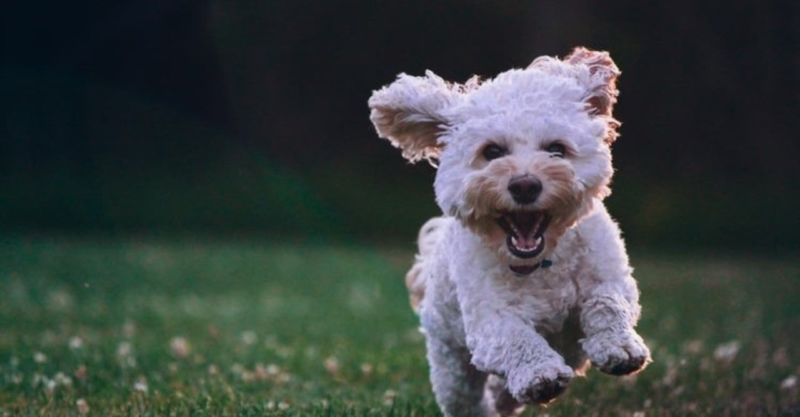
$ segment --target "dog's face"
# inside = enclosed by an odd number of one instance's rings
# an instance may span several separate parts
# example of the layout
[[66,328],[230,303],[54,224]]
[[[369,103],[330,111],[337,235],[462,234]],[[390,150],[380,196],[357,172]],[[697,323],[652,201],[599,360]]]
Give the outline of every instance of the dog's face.
[[372,110],[371,118],[381,136],[388,138],[409,160],[438,159],[438,170],[434,186],[438,203],[443,211],[454,216],[483,239],[484,243],[518,274],[528,274],[554,249],[560,237],[590,211],[594,200],[606,197],[612,172],[610,145],[616,137],[618,124],[611,112],[617,93],[614,81],[620,72],[606,53],[579,48],[563,60],[545,57],[536,60],[525,70],[511,70],[485,82],[470,81],[463,85],[447,83],[429,71],[425,77],[400,76],[396,82],[374,93],[369,103]]

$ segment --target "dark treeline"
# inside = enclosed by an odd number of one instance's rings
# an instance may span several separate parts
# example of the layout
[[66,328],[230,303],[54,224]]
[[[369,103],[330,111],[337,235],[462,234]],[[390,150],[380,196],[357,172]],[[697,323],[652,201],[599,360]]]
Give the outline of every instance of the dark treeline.
[[377,140],[367,117],[366,100],[371,90],[391,81],[400,71],[418,75],[428,68],[449,79],[462,81],[474,74],[489,77],[508,68],[525,66],[538,55],[564,55],[576,44],[609,50],[623,72],[617,116],[623,121],[622,136],[615,146],[618,179],[610,203],[633,239],[657,242],[796,244],[800,165],[797,161],[800,103],[800,3],[792,1],[665,2],[525,1],[326,1],[162,0],[92,4],[76,2],[20,2],[4,10],[0,96],[4,121],[0,135],[0,225],[7,230],[248,230],[315,235],[413,236],[414,225],[435,211],[430,193],[431,168],[407,166],[385,142]]

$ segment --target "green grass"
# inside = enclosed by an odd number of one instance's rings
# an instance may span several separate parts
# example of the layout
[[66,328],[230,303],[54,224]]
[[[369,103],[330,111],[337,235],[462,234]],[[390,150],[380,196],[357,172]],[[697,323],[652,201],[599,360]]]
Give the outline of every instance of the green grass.
[[[422,338],[416,330],[416,319],[408,307],[402,276],[412,256],[410,244],[402,249],[379,249],[354,245],[280,245],[248,240],[22,238],[0,238],[0,415],[81,415],[76,401],[84,399],[91,415],[369,416],[438,416],[429,388]],[[800,349],[796,343],[800,329],[800,267],[795,256],[765,258],[724,256],[634,254],[645,312],[639,329],[654,351],[655,362],[639,376],[615,379],[591,370],[587,378],[575,380],[566,394],[544,411],[550,416],[781,416],[800,415],[799,381],[792,387],[792,376],[800,377]]]

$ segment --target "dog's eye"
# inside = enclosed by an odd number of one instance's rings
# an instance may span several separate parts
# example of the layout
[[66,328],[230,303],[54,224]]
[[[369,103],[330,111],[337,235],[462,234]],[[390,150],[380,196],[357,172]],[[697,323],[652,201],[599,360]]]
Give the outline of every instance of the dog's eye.
[[563,158],[566,154],[566,148],[562,143],[555,142],[545,146],[544,150],[554,156]]
[[482,152],[482,156],[487,160],[491,160],[499,158],[506,155],[508,153],[507,149],[499,145],[495,144],[489,144],[483,148]]

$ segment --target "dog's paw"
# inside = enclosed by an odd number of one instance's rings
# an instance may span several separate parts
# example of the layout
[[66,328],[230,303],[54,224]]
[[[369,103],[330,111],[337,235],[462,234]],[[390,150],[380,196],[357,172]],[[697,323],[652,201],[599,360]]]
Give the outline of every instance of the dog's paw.
[[508,385],[508,390],[516,400],[522,403],[531,403],[546,404],[565,391],[570,381],[574,376],[574,371],[562,362],[560,363],[551,363],[541,364],[521,371],[512,376],[509,376]]
[[606,331],[592,336],[583,341],[583,348],[593,364],[603,372],[613,375],[627,375],[641,370],[650,362],[650,352],[641,337],[632,330],[621,332]]

